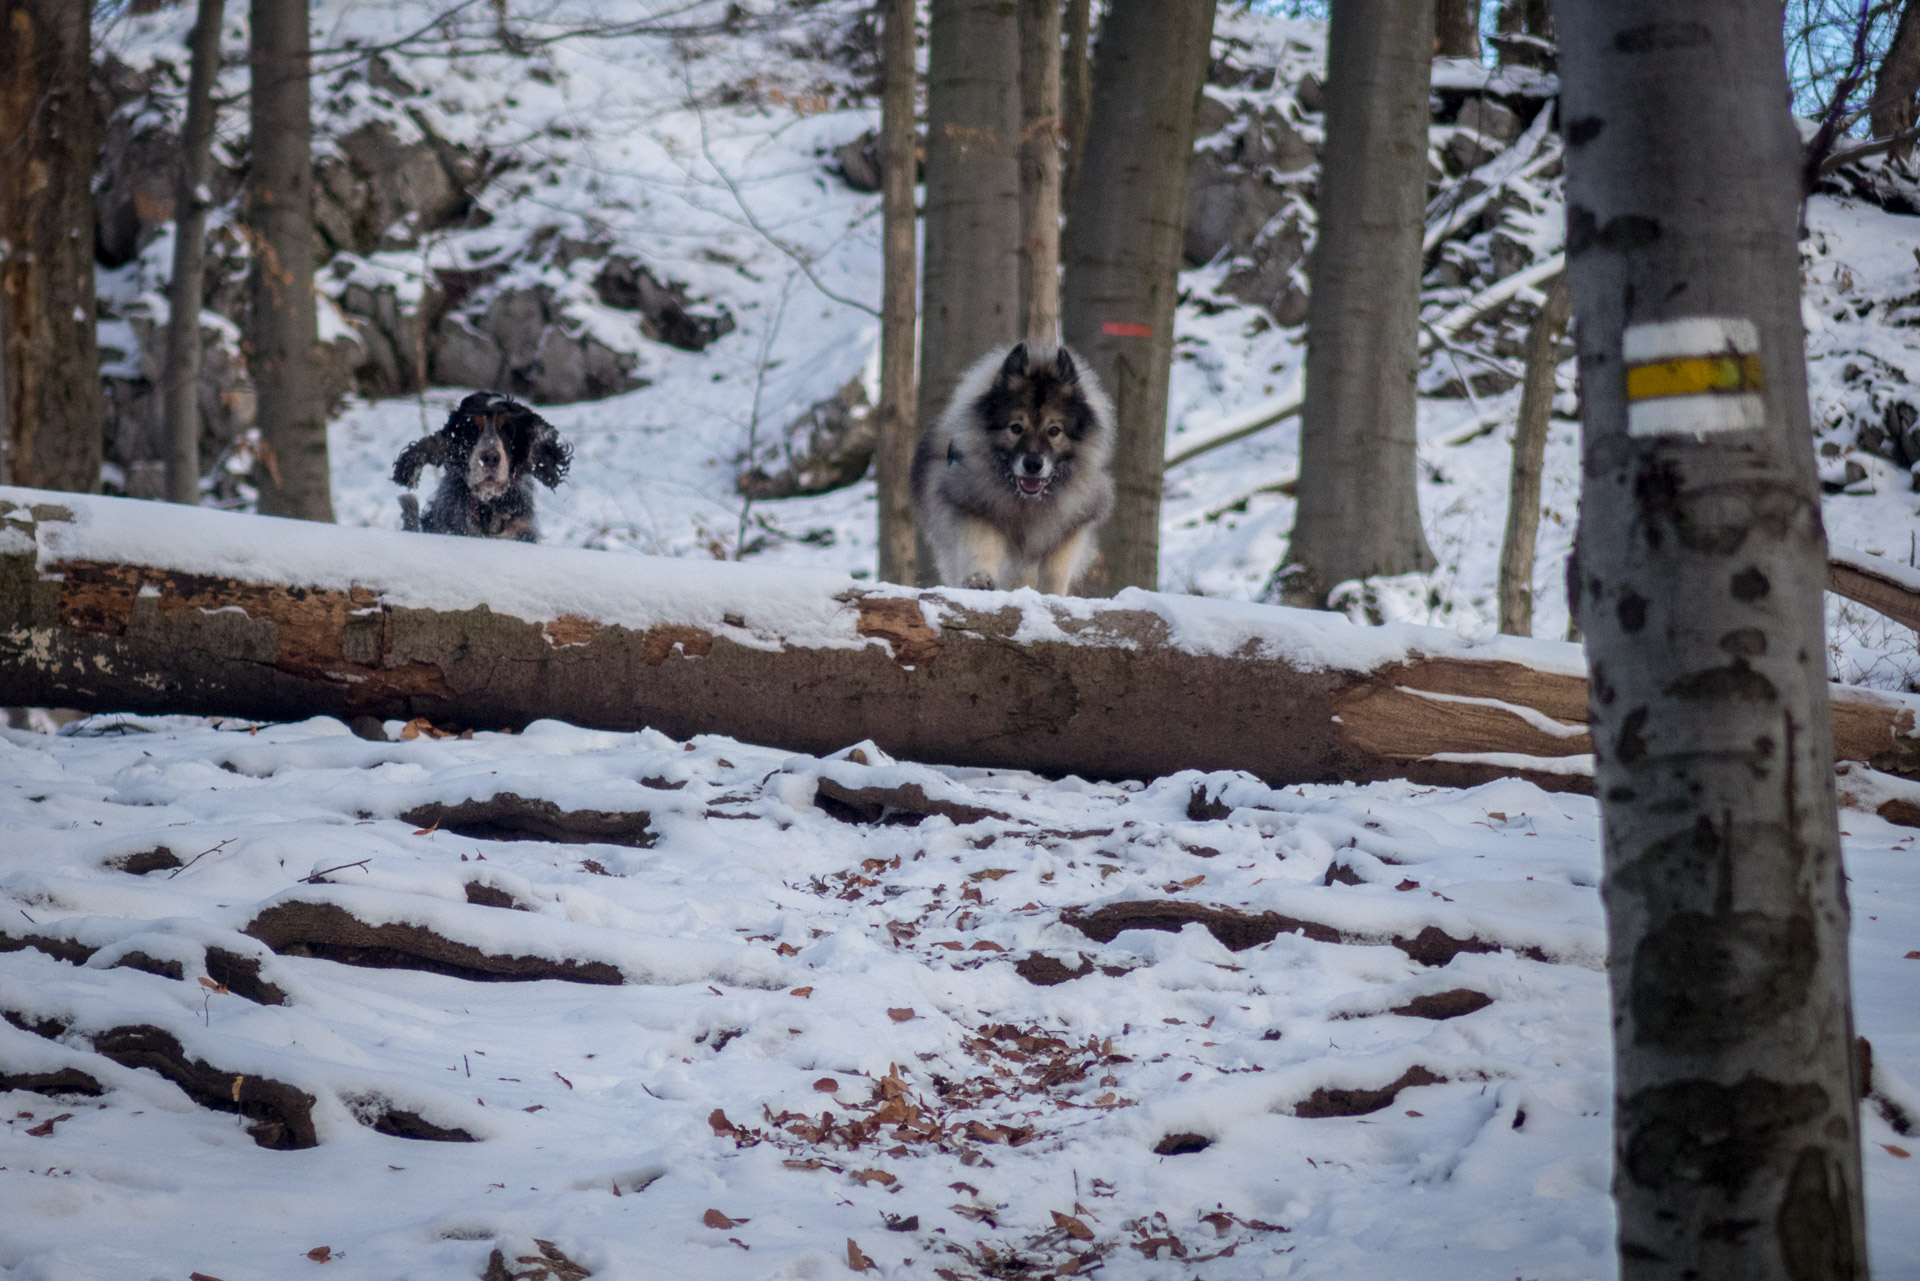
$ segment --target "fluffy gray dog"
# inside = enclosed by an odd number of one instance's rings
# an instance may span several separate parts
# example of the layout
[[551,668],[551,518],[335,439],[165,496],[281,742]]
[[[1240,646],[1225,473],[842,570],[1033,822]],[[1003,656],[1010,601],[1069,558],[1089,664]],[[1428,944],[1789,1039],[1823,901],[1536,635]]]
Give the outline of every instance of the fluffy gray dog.
[[1113,507],[1113,486],[1107,470],[1114,442],[1113,408],[1092,372],[1065,347],[1031,349],[1024,343],[992,350],[963,375],[947,408],[919,441],[912,467],[912,494],[917,520],[934,554],[941,584],[1006,589],[1032,585],[1047,593],[1065,594],[1094,557],[1096,531]]

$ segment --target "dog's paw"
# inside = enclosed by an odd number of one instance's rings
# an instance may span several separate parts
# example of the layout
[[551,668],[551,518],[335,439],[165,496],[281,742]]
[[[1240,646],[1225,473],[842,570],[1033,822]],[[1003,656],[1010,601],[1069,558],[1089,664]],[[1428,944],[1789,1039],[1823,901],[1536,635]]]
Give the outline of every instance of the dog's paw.
[[984,573],[976,572],[965,579],[962,585],[966,589],[992,590],[996,587],[992,576]]

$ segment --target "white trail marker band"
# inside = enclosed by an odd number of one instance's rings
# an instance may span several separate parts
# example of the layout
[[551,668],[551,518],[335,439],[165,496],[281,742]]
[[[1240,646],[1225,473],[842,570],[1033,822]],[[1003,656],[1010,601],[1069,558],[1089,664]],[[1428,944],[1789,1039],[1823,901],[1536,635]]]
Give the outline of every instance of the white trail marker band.
[[1760,358],[1757,327],[1747,318],[1690,317],[1628,326],[1622,339],[1629,436],[1638,437],[1681,435],[1700,437],[1712,432],[1753,429],[1764,426],[1764,372]]

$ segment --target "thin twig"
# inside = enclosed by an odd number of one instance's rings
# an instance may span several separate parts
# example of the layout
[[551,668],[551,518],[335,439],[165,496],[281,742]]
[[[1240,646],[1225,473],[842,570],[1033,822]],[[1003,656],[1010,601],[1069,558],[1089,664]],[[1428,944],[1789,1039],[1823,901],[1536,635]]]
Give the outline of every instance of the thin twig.
[[322,878],[338,871],[356,867],[366,867],[371,858],[367,858],[317,871],[301,879],[300,883],[315,884],[323,883]]
[[878,319],[881,315],[878,308],[837,293],[826,286],[815,273],[808,257],[803,251],[778,237],[757,219],[731,175],[718,162],[711,150],[706,118],[693,87],[689,59],[683,54],[682,63],[683,81],[686,87],[688,105],[695,113],[699,130],[702,155],[728,189],[748,225],[769,243],[789,257],[817,290],[832,301],[854,308]]
[[176,877],[206,856],[218,852],[234,842],[237,838],[228,838],[221,841],[214,846],[196,855],[187,862],[169,873],[168,880]]
[[[750,470],[755,465],[757,449],[757,432],[760,421],[763,390],[772,347],[783,322],[785,308],[789,300],[794,273],[789,273],[782,287],[779,304],[763,342],[757,366],[750,414],[747,447],[747,463]],[[750,512],[754,502],[754,493],[749,489],[740,513],[734,556],[735,561],[744,559],[746,531]]]

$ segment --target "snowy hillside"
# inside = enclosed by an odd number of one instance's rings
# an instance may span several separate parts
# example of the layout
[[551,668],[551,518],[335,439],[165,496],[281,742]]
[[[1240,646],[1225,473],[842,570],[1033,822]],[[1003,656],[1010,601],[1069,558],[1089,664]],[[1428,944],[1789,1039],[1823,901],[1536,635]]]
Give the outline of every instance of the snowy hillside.
[[[1261,1277],[1610,1278],[1609,1055],[1594,805],[1514,782],[1455,792],[1398,785],[1270,789],[1243,776],[1182,774],[1141,787],[893,764],[869,744],[821,761],[720,739],[604,734],[543,722],[521,734],[363,742],[332,720],[277,727],[101,716],[59,736],[0,731],[0,897],[0,1089],[10,1089],[0,1152],[0,1276],[36,1281],[185,1277],[716,1279],[837,1276],[867,1260],[888,1278]],[[1919,1113],[1920,1015],[1910,971],[1920,887],[1910,830],[1848,814],[1856,1012],[1874,1053],[1876,1096],[1865,1112],[1871,1242],[1879,1276],[1904,1276],[1920,1259],[1914,1143],[1887,1119]]]
[[[734,485],[748,458],[777,467],[794,425],[846,387],[856,417],[876,377],[879,197],[853,189],[840,150],[877,124],[870,27],[851,0],[758,10],[730,21],[718,4],[673,13],[662,35],[611,32],[606,7],[561,0],[513,12],[507,29],[470,5],[435,25],[436,5],[328,0],[316,7],[317,121],[324,155],[322,238],[334,256],[321,273],[339,364],[335,385],[389,390],[385,399],[348,398],[332,429],[336,511],[344,523],[397,525],[390,462],[405,442],[442,419],[458,390],[393,397],[419,377],[464,387],[489,370],[525,394],[575,400],[546,410],[580,451],[572,481],[541,501],[548,542],[682,556],[735,556],[872,573],[875,507],[870,480],[815,496],[748,503]],[[1315,24],[1222,12],[1195,171],[1185,274],[1171,402],[1175,442],[1299,385],[1304,251],[1311,245],[1323,30]],[[1910,183],[1871,160],[1809,203],[1806,276],[1814,395],[1834,540],[1908,560],[1916,510],[1906,466],[1920,456],[1920,346],[1909,321],[1920,233]],[[1432,347],[1421,383],[1421,505],[1440,571],[1381,592],[1374,614],[1490,633],[1521,338],[1541,295],[1528,289]],[[1448,62],[1436,67],[1427,323],[1560,248],[1559,141],[1550,124],[1551,76]],[[1297,464],[1297,419],[1169,470],[1164,513],[1163,588],[1258,599],[1285,553]],[[138,139],[176,113],[188,11],[122,18],[101,37],[128,86],[119,128]],[[1535,590],[1538,635],[1565,634],[1563,567],[1577,510],[1577,424],[1567,416],[1550,430]],[[124,354],[164,311],[171,224],[156,222],[138,254],[102,276],[103,342]],[[1920,676],[1913,635],[1853,605],[1833,606],[1836,676],[1901,689]],[[244,92],[244,15],[229,16],[225,92]],[[230,167],[244,158],[244,113],[224,116],[222,157]],[[222,385],[211,396],[243,427],[246,388]],[[150,397],[129,354],[118,404]],[[1571,359],[1560,370],[1560,413],[1577,409]],[[233,243],[215,270],[244,272],[244,247]],[[250,459],[242,437],[229,456],[242,469]]]

